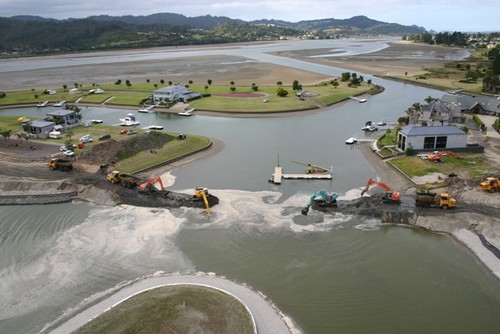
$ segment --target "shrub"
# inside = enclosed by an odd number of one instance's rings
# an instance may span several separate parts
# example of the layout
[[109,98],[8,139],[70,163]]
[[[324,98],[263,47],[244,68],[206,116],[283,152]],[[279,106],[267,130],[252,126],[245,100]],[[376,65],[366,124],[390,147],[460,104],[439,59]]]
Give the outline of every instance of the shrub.
[[413,154],[413,148],[409,147],[405,150],[405,154],[408,156],[412,156]]
[[5,98],[6,97],[6,93],[4,92],[0,92],[0,98]]
[[288,95],[288,91],[285,89],[280,87],[280,88],[277,89],[277,95],[281,97],[284,97]]

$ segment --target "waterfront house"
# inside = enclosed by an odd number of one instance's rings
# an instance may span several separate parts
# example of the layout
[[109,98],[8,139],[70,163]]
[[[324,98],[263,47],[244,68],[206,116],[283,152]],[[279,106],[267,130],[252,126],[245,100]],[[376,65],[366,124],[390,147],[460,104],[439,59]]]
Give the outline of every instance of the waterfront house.
[[456,149],[465,149],[467,146],[467,134],[456,126],[426,126],[408,125],[399,131],[397,139],[397,144],[398,148],[405,152],[408,147],[416,151],[428,151]]
[[185,87],[177,85],[174,86],[164,87],[154,91],[153,94],[153,98],[155,102],[179,102],[177,101],[185,102],[201,97],[201,94],[194,92],[190,91]]
[[49,132],[53,130],[53,129],[56,125],[56,123],[49,121],[37,120],[29,123],[28,129],[24,129],[31,134],[38,135],[36,136],[43,137],[47,137]]
[[59,110],[51,112],[45,114],[47,115],[49,120],[54,122],[58,124],[69,125],[75,124],[78,123],[78,119],[75,111],[71,110]]

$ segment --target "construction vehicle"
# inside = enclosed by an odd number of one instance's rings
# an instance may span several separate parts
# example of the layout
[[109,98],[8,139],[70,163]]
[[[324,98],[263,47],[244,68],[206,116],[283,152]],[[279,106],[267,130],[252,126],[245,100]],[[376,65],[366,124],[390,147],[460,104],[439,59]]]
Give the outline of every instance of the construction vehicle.
[[[138,191],[142,193],[148,193],[158,191],[165,191],[164,186],[161,177],[154,177],[156,178],[151,178],[146,181],[146,182],[139,185],[138,187]],[[159,190],[156,186],[156,184],[159,184],[160,188]]]
[[366,191],[367,192],[369,188],[373,185],[383,188],[386,192],[383,198],[382,197],[382,202],[388,204],[401,204],[400,197],[400,192],[392,190],[389,186],[384,183],[374,179],[370,178],[367,183],[361,194],[362,197]]
[[208,200],[209,192],[208,194],[208,189],[205,187],[197,187],[195,188],[194,199],[199,200],[203,200],[208,214],[209,212],[210,214],[210,206]]
[[500,179],[498,178],[492,177],[488,177],[482,182],[481,182],[479,186],[481,190],[491,192],[500,191]]
[[310,164],[302,163],[303,162],[289,161],[292,163],[307,166],[306,173],[307,174],[323,174],[328,173],[331,171],[329,169],[319,166]]
[[461,159],[461,157],[455,153],[450,151],[440,151],[436,153],[430,153],[428,156],[428,160],[434,162],[442,162],[441,159],[443,155],[451,156],[457,159]]
[[121,184],[125,187],[127,188],[131,188],[135,187],[139,184],[140,180],[140,179],[134,176],[129,174],[121,173],[118,171],[113,171],[107,175],[107,180],[114,184]]
[[337,207],[337,203],[338,193],[334,192],[330,194],[324,191],[319,191],[312,194],[309,201],[306,206],[301,212],[303,215],[307,215],[310,208],[313,204],[318,206],[321,207]]
[[56,158],[52,159],[48,162],[48,167],[52,170],[58,170],[65,171],[69,171],[73,169],[72,162],[68,160]]
[[435,193],[428,193],[418,192],[416,195],[416,206],[425,207],[429,208],[430,207],[438,207],[442,209],[454,208],[456,205],[456,201],[454,198],[450,198],[447,193],[441,193],[437,194]]

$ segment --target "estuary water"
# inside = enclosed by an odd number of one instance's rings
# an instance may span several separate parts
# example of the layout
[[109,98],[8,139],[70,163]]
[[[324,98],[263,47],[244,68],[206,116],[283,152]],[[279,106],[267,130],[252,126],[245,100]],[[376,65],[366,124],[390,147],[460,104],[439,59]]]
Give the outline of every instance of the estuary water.
[[[321,189],[335,191],[341,194],[340,200],[357,196],[366,179],[377,176],[356,147],[344,145],[344,140],[356,133],[361,138],[364,121],[396,120],[413,102],[422,102],[427,96],[440,97],[443,92],[372,78],[374,82],[387,88],[384,93],[371,97],[365,104],[350,100],[320,112],[267,118],[230,118],[195,115],[188,118],[168,114],[137,114],[142,126],[159,124],[171,131],[202,134],[224,141],[224,149],[217,154],[178,169],[163,177],[169,180],[169,189],[191,193],[196,186],[205,186],[221,200],[208,216],[205,211],[185,208],[168,210],[125,206],[105,207],[82,203],[35,206],[2,206],[0,213],[0,333],[37,333],[65,314],[69,314],[125,283],[156,272],[178,273],[213,272],[250,286],[264,294],[305,333],[497,333],[500,328],[500,286],[497,279],[464,247],[449,236],[406,227],[384,226],[373,219],[339,214],[324,215],[313,210],[305,217],[300,212],[312,193]],[[334,181],[284,181],[280,187],[268,182],[279,157],[280,164],[286,172],[301,173],[305,168],[291,161],[310,163],[333,168]],[[339,69],[272,56],[262,47],[227,49],[224,53],[244,51],[248,57],[331,74],[340,73]],[[99,118],[112,125],[131,110],[93,108],[83,109],[84,118]],[[374,50],[374,41],[362,42],[328,41],[330,48],[353,52]],[[0,115],[12,114],[30,116],[40,112],[33,108],[0,111]],[[284,47],[313,47],[315,41],[284,43]],[[210,49],[190,52],[216,52]],[[384,41],[380,41],[376,47],[384,47]]]

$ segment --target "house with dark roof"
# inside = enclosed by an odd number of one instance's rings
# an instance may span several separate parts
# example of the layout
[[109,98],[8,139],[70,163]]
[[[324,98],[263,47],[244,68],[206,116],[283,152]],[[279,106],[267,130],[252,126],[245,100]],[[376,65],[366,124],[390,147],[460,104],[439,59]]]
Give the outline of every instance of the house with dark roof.
[[75,111],[71,110],[58,110],[56,111],[46,113],[49,119],[50,120],[58,124],[62,124],[71,125],[79,122]]
[[405,152],[408,147],[416,151],[431,151],[438,150],[463,149],[467,147],[467,134],[456,126],[426,126],[408,125],[399,131],[397,139],[397,147]]
[[453,110],[455,113],[460,112],[479,114],[496,115],[500,115],[500,99],[499,97],[467,95],[444,95],[440,100],[442,103],[447,105],[449,109]]
[[37,120],[29,123],[28,128],[24,130],[26,130],[31,134],[46,138],[47,137],[49,132],[53,129],[56,124],[56,123],[49,121]]

